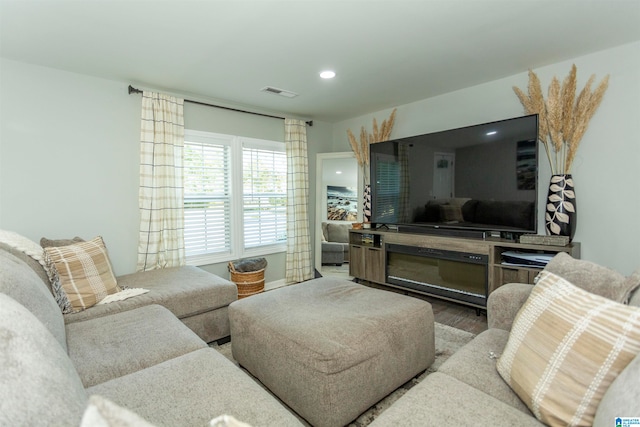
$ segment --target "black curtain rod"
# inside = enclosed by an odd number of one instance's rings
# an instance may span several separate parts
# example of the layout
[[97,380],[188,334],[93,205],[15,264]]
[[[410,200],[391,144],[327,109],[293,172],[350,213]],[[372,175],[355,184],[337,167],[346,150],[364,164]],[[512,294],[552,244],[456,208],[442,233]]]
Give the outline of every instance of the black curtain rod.
[[[254,112],[222,106],[196,101],[185,99],[183,100],[186,102],[211,107],[249,114],[271,118],[279,119],[283,120],[286,118],[277,116],[260,113]],[[128,93],[130,94],[134,93],[142,95],[143,91],[135,88],[130,85],[128,87]],[[304,122],[309,126],[313,126],[313,120]]]

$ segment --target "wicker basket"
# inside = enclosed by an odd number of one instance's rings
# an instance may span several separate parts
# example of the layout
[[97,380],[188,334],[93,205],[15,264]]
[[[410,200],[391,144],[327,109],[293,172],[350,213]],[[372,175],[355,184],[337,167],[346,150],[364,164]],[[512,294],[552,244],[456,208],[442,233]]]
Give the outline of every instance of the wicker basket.
[[258,270],[253,272],[237,272],[232,262],[229,262],[229,270],[231,277],[231,281],[235,283],[238,289],[238,300],[264,291],[264,283],[265,285],[264,275],[265,269]]

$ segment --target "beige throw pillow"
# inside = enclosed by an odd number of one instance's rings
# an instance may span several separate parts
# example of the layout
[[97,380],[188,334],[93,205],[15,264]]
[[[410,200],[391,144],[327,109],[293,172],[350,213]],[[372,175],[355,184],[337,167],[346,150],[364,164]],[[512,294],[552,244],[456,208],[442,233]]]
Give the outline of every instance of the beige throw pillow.
[[[64,292],[69,305],[61,307],[65,313],[80,311],[93,306],[107,296],[120,291],[116,281],[106,249],[102,238],[98,236],[92,240],[59,247],[45,247],[45,258],[50,268],[52,287],[55,293]],[[55,297],[59,301],[65,298]]]
[[552,273],[544,271],[527,301],[516,317],[505,349],[497,364],[497,371],[540,421],[552,426],[591,426],[599,403],[611,383],[640,351],[640,308],[627,306],[583,290]]
[[464,220],[461,207],[447,204],[440,206],[440,216],[442,221],[449,222],[463,222]]

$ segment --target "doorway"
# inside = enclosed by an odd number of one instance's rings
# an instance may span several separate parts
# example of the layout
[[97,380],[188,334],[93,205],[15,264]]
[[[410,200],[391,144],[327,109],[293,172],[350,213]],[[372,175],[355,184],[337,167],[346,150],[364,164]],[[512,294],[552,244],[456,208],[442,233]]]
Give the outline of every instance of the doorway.
[[432,199],[454,198],[455,172],[455,153],[448,153],[436,152],[434,155],[434,161],[433,192]]
[[[349,264],[344,262],[341,266],[322,266],[322,246],[323,234],[322,223],[332,222],[347,223],[362,221],[362,208],[358,203],[362,198],[362,179],[356,158],[353,152],[336,152],[334,153],[317,153],[316,158],[316,210],[315,233],[315,251],[314,263],[317,270],[324,276],[330,276],[348,278]],[[335,215],[329,200],[330,193],[334,198],[334,192],[338,189],[350,189],[355,195],[355,220],[352,215]]]

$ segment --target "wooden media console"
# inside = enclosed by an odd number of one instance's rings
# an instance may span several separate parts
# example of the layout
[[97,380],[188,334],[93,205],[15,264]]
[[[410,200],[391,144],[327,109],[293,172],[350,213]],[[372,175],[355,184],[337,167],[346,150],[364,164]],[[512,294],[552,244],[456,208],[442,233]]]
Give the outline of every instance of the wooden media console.
[[502,239],[492,238],[480,239],[391,231],[365,230],[350,230],[349,244],[350,254],[350,274],[358,280],[415,292],[464,304],[481,309],[486,308],[486,299],[491,292],[503,284],[512,282],[532,283],[542,267],[514,265],[505,261],[503,253],[513,251],[526,254],[541,254],[552,256],[560,252],[565,252],[576,258],[580,258],[580,243],[574,242],[566,246],[553,246],[534,244],[524,244]]

